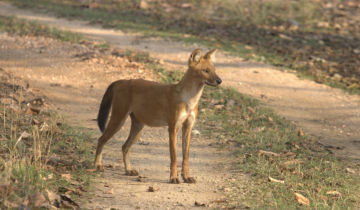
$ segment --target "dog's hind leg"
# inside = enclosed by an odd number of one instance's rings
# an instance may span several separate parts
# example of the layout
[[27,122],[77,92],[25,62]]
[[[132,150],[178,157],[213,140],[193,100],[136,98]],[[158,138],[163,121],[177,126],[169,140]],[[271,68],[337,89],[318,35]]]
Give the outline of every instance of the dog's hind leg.
[[114,108],[113,108],[111,117],[109,122],[107,126],[106,127],[105,131],[101,137],[99,138],[97,146],[95,160],[94,165],[95,163],[95,168],[101,171],[105,171],[102,165],[102,150],[104,146],[111,137],[119,131],[125,122],[127,117],[128,116],[130,111],[129,108],[125,109],[121,109],[120,107],[116,107]]
[[126,175],[132,176],[136,176],[139,174],[137,170],[132,169],[129,158],[129,156],[131,148],[136,141],[138,140],[141,135],[142,131],[144,127],[144,124],[139,121],[132,112],[130,115],[132,121],[130,133],[128,138],[122,147],[124,163],[125,165],[125,169]]

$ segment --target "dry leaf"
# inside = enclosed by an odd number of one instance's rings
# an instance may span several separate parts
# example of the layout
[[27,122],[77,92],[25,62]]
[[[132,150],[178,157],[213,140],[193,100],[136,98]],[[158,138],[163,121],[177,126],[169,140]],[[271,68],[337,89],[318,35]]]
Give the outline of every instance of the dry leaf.
[[225,106],[220,104],[219,105],[215,105],[214,108],[216,110],[220,110]]
[[95,168],[91,168],[93,169],[88,169],[85,171],[90,172],[94,172],[98,170]]
[[273,119],[271,117],[267,117],[269,122],[273,122]]
[[252,129],[252,132],[255,133],[259,132],[265,129],[264,125],[263,127],[260,127]]
[[33,118],[32,117],[31,124],[32,125],[38,125],[39,127],[40,123],[38,120],[37,120]]
[[261,120],[266,118],[265,114],[263,114],[253,119],[255,121]]
[[45,191],[47,194],[47,196],[49,200],[50,204],[57,206],[59,206],[61,202],[61,200],[60,195],[57,194],[49,190],[45,190]]
[[287,152],[280,155],[282,156],[291,157],[292,156],[296,156],[296,153],[291,152]]
[[6,200],[3,202],[4,206],[5,206],[10,209],[17,208],[19,207],[19,204],[17,204],[7,200]]
[[304,136],[304,134],[301,128],[299,128],[298,136]]
[[284,34],[279,34],[279,37],[283,39],[289,40],[293,40],[293,38]]
[[309,205],[309,200],[307,198],[302,195],[298,193],[296,193],[294,192],[295,197],[299,204],[305,205]]
[[251,134],[250,133],[250,132],[246,130],[242,130],[241,133]]
[[27,115],[39,115],[40,114],[40,110],[29,107],[28,107],[27,111],[24,113]]
[[60,195],[61,199],[61,203],[62,205],[61,207],[65,208],[80,209],[79,205],[70,198],[69,196],[65,195]]
[[269,176],[268,178],[270,182],[284,183],[284,180],[278,180],[273,178]]
[[0,185],[0,198],[7,197],[11,195],[12,191],[12,183],[11,183],[7,185],[3,185],[5,184]]
[[185,9],[186,8],[191,8],[194,6],[190,3],[184,3],[180,6]]
[[202,203],[195,201],[195,206],[205,206],[205,203]]
[[114,193],[114,189],[112,187],[110,190],[102,192],[105,194],[113,194]]
[[294,164],[298,164],[303,163],[303,161],[296,159],[291,161],[287,161],[281,166],[286,167],[289,165]]
[[155,187],[149,186],[149,189],[146,191],[153,192],[157,191],[161,188],[158,187]]
[[251,107],[247,107],[247,112],[248,114],[252,114],[256,112],[255,109],[254,109]]
[[30,200],[29,199],[25,200],[22,204],[23,205],[28,206],[30,202]]
[[20,132],[17,134],[21,135],[22,138],[25,139],[29,138],[31,135],[31,134],[25,131],[24,132]]
[[346,168],[346,171],[349,173],[355,173],[355,171],[354,170],[350,168]]
[[72,191],[72,189],[67,187],[58,187],[58,192],[66,194],[70,194]]
[[258,156],[261,156],[263,154],[267,156],[279,156],[279,154],[272,152],[261,150],[260,150],[258,154]]
[[61,177],[67,179],[65,180],[70,181],[72,177],[71,174],[61,174]]
[[33,194],[29,196],[30,201],[32,205],[32,207],[39,207],[46,202],[47,202],[47,201],[43,194],[39,192],[34,194]]
[[341,193],[335,190],[336,191],[329,191],[325,194],[329,195],[332,195],[336,197],[341,197]]

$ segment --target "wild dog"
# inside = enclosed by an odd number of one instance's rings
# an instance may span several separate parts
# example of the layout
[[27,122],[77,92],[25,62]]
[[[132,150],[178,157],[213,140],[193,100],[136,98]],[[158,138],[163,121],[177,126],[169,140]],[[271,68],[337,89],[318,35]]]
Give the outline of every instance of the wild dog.
[[[185,183],[195,183],[196,181],[189,173],[188,161],[189,157],[189,150],[191,138],[191,131],[195,121],[198,111],[198,103],[203,91],[204,85],[215,86],[219,85],[222,81],[215,72],[213,62],[217,49],[207,52],[203,57],[200,49],[196,49],[190,56],[188,62],[188,69],[179,83],[167,85],[141,79],[121,80],[112,83],[107,89],[103,97],[97,119],[99,128],[103,134],[98,140],[95,159],[95,168],[103,170],[102,161],[102,150],[107,141],[116,133],[120,130],[129,115],[131,119],[131,126],[130,133],[125,143],[123,144],[122,149],[126,175],[134,176],[138,175],[138,171],[132,168],[130,164],[129,157],[130,150],[134,143],[138,140],[145,125],[152,127],[157,127],[168,126],[171,164],[170,183],[180,184],[177,172],[177,160],[176,141],[177,133],[182,125],[182,149],[183,157],[181,174]],[[109,114],[111,108],[111,117],[105,129]]]

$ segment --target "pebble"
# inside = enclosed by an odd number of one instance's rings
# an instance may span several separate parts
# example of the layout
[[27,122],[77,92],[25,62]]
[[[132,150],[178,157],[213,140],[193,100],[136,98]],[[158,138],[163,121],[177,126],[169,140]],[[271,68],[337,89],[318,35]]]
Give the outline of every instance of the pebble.
[[192,130],[192,134],[195,135],[200,135],[200,131],[198,130]]

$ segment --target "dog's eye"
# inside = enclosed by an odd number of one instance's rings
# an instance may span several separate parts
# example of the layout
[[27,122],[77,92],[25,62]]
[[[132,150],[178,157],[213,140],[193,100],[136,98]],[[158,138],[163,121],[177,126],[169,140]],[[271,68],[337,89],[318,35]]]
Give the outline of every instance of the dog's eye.
[[206,73],[208,73],[208,70],[204,69],[202,71]]

